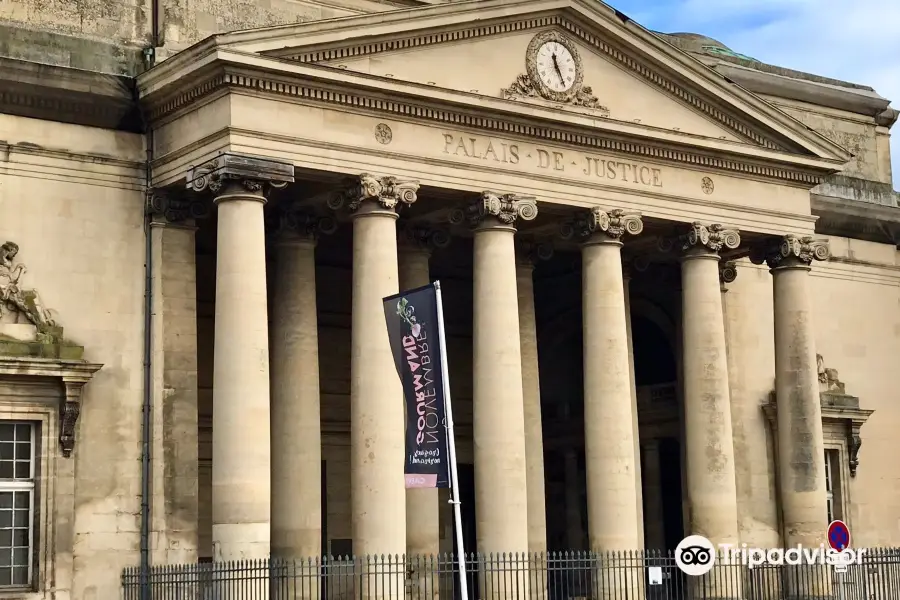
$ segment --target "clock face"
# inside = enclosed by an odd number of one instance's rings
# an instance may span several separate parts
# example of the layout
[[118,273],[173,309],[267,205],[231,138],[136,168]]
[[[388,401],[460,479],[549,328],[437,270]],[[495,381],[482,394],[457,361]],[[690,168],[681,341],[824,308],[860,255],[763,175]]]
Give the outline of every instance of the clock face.
[[575,83],[577,71],[576,62],[571,52],[563,45],[556,41],[549,41],[540,46],[535,57],[537,70],[541,81],[546,87],[555,92],[562,93],[569,91]]

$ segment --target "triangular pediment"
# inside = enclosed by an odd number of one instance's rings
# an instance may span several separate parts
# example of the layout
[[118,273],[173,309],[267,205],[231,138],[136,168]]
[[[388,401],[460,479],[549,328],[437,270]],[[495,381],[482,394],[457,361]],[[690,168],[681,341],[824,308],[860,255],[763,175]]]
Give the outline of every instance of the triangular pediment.
[[[525,107],[536,106],[595,118],[597,123],[626,123],[649,132],[677,133],[687,139],[707,139],[839,162],[849,159],[848,152],[763,100],[755,96],[598,0],[488,0],[354,17],[229,34],[218,39],[219,46],[295,62],[412,84],[421,89],[452,90],[470,97],[485,96]],[[546,58],[560,49],[566,64],[554,64]]]

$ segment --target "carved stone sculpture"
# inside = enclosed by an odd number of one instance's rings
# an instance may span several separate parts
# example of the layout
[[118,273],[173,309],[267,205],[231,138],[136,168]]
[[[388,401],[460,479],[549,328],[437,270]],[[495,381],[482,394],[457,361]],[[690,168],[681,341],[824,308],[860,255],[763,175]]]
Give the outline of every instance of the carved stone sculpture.
[[26,271],[26,267],[23,263],[14,264],[13,262],[19,251],[19,247],[15,242],[7,241],[0,248],[0,309],[0,321],[11,323],[18,323],[25,319],[36,327],[39,334],[52,335],[52,329],[57,326],[49,310],[44,307],[36,291],[32,290],[23,290],[20,286],[20,280]]
[[416,202],[419,186],[418,182],[405,180],[390,176],[378,177],[367,173],[363,173],[348,182],[343,191],[328,199],[327,204],[333,211],[345,208],[351,212],[355,212],[367,201],[376,202],[383,210],[394,210],[404,205],[411,205]]
[[831,391],[845,394],[845,385],[839,380],[837,370],[825,367],[823,356],[817,353],[817,363],[818,379],[820,383],[820,391],[825,392]]

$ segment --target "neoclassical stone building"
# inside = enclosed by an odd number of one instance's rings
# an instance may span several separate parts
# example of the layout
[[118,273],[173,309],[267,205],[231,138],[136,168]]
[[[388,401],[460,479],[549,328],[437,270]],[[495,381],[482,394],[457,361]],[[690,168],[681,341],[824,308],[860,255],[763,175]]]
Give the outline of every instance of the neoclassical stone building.
[[900,536],[896,359],[900,354],[900,208],[891,184],[889,132],[899,113],[870,88],[759,63],[701,35],[652,33],[600,1],[578,0],[450,2],[346,0],[333,5],[210,1],[189,6],[145,0],[127,15],[96,1],[76,9],[0,8],[9,41],[0,60],[0,204],[4,214],[0,271],[0,597],[103,599],[118,596],[120,569],[148,558],[153,565],[249,557],[453,551],[454,543],[446,491],[404,489],[402,403],[380,299],[439,278],[444,292],[467,550],[487,551],[672,548],[688,533],[759,546],[822,543],[829,520],[845,519],[859,547],[896,544]]

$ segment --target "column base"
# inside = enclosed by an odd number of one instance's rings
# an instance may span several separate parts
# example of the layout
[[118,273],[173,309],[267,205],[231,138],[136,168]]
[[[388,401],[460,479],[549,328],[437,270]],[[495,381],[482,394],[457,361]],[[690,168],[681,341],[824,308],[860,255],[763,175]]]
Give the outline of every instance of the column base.
[[216,524],[212,526],[213,551],[214,561],[221,561],[255,559],[269,559],[270,547],[270,522],[262,523]]

